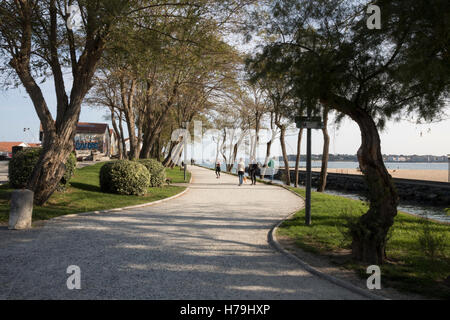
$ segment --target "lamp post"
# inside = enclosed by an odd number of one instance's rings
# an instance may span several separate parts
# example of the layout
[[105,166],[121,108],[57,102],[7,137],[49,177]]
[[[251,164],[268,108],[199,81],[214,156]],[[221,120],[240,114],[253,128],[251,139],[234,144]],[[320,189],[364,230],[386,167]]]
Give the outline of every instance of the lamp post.
[[323,127],[322,119],[319,117],[311,117],[312,110],[308,107],[308,117],[298,117],[295,119],[296,121],[297,128],[302,129],[300,128],[307,129],[307,146],[306,183],[306,188],[305,211],[305,224],[310,227],[311,223],[311,199],[312,177],[312,129],[322,129]]
[[448,161],[448,181],[450,184],[450,154],[447,155]]
[[[312,165],[311,161],[312,155],[312,131],[311,127],[307,126],[307,148],[306,171],[307,169],[306,176],[306,193],[305,216],[305,224],[310,227],[311,224],[311,199],[312,177]],[[312,117],[311,116],[311,108],[307,108],[308,118]]]
[[184,130],[185,128],[184,135],[184,151],[183,149],[184,157],[184,180],[186,183],[187,175],[187,158],[188,140],[187,142],[188,134],[189,134],[187,130],[189,129],[189,124],[190,123],[186,122],[184,124]]

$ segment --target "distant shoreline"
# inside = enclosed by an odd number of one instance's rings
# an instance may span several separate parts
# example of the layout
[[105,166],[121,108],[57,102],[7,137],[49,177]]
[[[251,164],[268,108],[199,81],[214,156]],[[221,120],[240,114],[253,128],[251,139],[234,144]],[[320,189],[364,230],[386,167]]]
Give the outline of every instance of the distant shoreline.
[[[394,178],[406,179],[427,181],[448,182],[448,170],[428,170],[406,169],[388,169],[389,174]],[[355,175],[362,175],[362,173],[356,169],[346,168],[328,168],[328,173],[344,174]],[[312,171],[320,172],[321,168],[312,168]],[[296,169],[291,167],[290,170],[293,171]],[[304,167],[299,170],[304,172]],[[280,167],[279,170],[284,170],[284,168]]]
[[[449,162],[447,161],[431,161],[427,162],[419,161],[386,161],[383,163],[394,163],[398,164],[405,163],[426,164],[436,163],[437,164],[446,164]],[[327,162],[346,162],[353,163],[358,161],[344,160],[330,160]],[[318,161],[322,161],[320,160],[311,160],[316,162]]]

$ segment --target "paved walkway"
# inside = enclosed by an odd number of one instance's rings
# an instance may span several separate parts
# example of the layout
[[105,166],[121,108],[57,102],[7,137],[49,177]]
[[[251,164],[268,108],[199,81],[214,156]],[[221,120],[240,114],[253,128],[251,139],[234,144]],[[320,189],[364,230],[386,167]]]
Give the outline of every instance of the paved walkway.
[[[302,206],[301,199],[281,188],[259,184],[255,186],[237,186],[237,178],[223,174],[219,181],[211,170],[192,167],[193,184],[186,194],[174,200],[144,208],[98,215],[66,217],[48,222],[44,228],[23,232],[0,231],[0,298],[5,299],[249,299],[360,299],[360,296],[310,274],[288,258],[271,248],[267,242],[268,232],[275,223]],[[68,290],[66,286],[68,265],[78,265],[81,269],[81,290]]]

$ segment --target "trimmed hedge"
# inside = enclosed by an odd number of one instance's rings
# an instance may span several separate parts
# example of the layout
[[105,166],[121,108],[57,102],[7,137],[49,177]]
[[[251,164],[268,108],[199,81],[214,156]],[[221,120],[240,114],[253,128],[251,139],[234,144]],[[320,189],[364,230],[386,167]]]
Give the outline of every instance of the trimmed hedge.
[[102,192],[119,194],[124,195],[137,195],[141,196],[146,194],[150,185],[150,179],[151,175],[145,166],[135,161],[125,160],[118,160],[120,161],[109,162],[102,166],[100,173],[100,185]]
[[[28,148],[16,153],[9,163],[9,183],[12,188],[19,189],[25,188],[30,178],[42,152],[42,148]],[[75,172],[77,161],[74,153],[71,153],[66,163],[66,171],[59,184],[58,191],[64,191],[69,185],[69,183]]]
[[17,189],[22,189],[26,187],[28,182],[39,159],[42,150],[40,147],[35,149],[25,149],[16,153],[10,161],[8,169],[9,180],[9,184],[12,188]]
[[160,162],[154,159],[142,159],[138,161],[140,162],[139,163],[143,164],[148,170],[151,176],[150,183],[151,187],[162,187],[166,179],[166,175],[165,168]]

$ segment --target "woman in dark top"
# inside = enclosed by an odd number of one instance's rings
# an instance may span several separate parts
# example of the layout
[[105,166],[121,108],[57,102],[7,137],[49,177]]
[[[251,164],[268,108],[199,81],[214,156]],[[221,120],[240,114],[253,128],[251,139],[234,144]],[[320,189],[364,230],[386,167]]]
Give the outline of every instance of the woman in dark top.
[[219,161],[217,161],[215,169],[216,177],[218,179],[220,178],[221,172],[221,165]]
[[258,165],[255,159],[253,157],[252,159],[249,166],[249,173],[252,181],[252,185],[256,185],[256,178],[258,170]]

